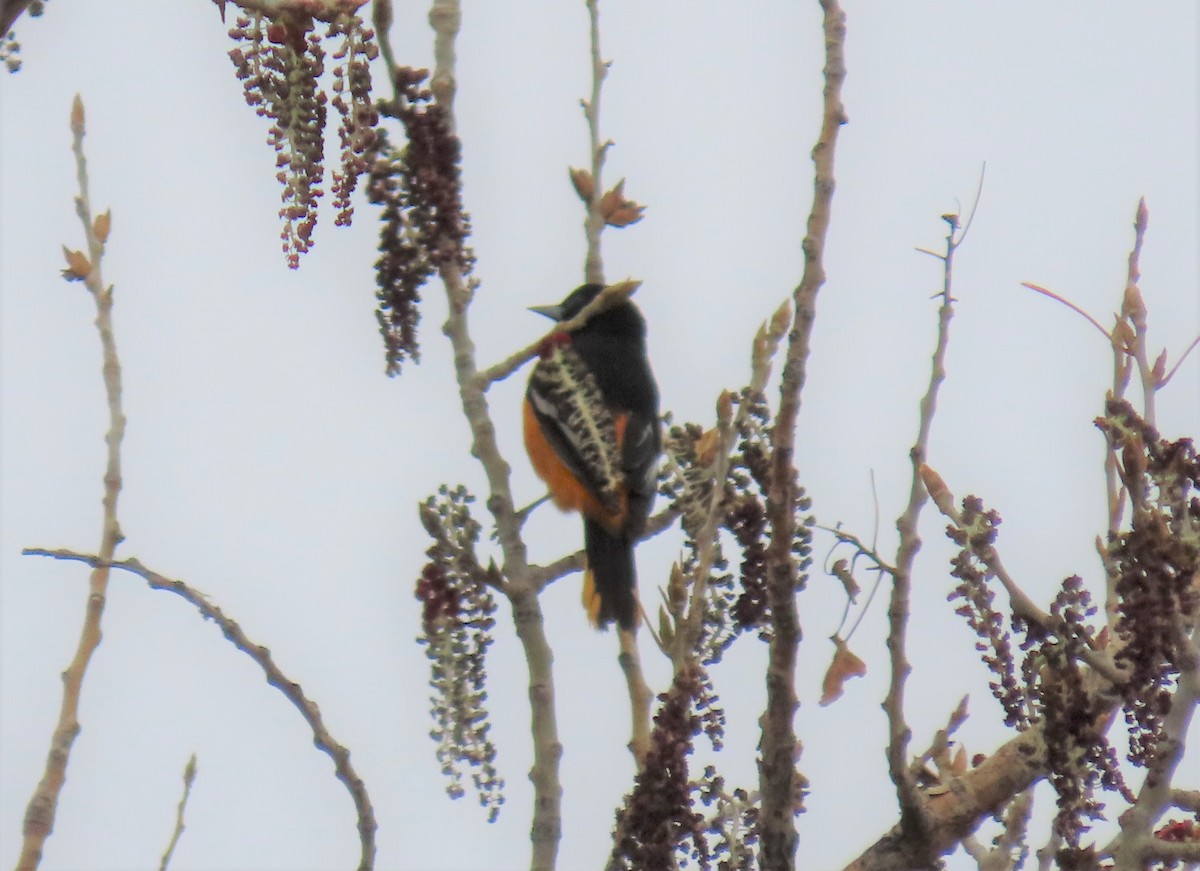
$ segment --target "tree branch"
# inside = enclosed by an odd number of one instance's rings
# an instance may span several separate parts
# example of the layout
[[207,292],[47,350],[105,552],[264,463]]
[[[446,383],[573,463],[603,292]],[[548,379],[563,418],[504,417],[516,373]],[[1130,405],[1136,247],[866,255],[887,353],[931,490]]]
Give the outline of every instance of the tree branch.
[[27,548],[22,551],[23,555],[82,562],[98,569],[116,568],[140,576],[153,589],[174,593],[196,608],[203,617],[216,623],[227,639],[260,666],[269,684],[279,690],[299,711],[311,729],[315,746],[333,760],[337,777],[346,787],[355,805],[361,848],[359,871],[371,871],[374,867],[376,849],[375,834],[377,827],[371,802],[365,784],[351,764],[349,750],[335,740],[325,725],[317,704],[307,698],[299,684],[291,680],[275,663],[269,649],[253,642],[237,623],[206,597],[182,581],[168,578],[147,568],[134,558],[117,561],[99,556],[80,553],[65,549],[54,550]]
[[[522,645],[528,669],[534,761],[529,775],[535,790],[531,834],[533,871],[554,869],[561,836],[561,785],[558,772],[563,747],[558,739],[553,676],[553,655],[545,634],[543,617],[537,597],[540,589],[527,561],[526,548],[520,536],[520,520],[514,505],[510,482],[511,469],[500,452],[485,393],[487,382],[479,376],[467,318],[473,290],[456,256],[442,257],[437,268],[447,293],[449,312],[443,331],[452,344],[455,372],[464,413],[472,433],[472,453],[481,463],[489,484],[488,510],[493,514],[503,557],[504,591],[512,608],[517,635]],[[435,67],[431,87],[450,127],[454,129],[455,41],[461,22],[460,0],[434,0],[428,17],[435,34]]]
[[26,10],[31,4],[32,0],[0,0],[0,37],[11,31],[16,21]]
[[602,175],[606,154],[611,142],[600,143],[600,102],[602,86],[610,64],[602,59],[600,43],[598,0],[586,0],[589,16],[589,38],[592,73],[592,87],[590,99],[581,101],[588,125],[589,132],[592,191],[587,203],[587,214],[584,225],[587,248],[585,263],[585,279],[587,283],[604,284],[604,270],[601,249],[601,237],[606,223],[599,207],[603,190]]
[[798,785],[795,767],[798,748],[793,721],[798,702],[795,690],[796,654],[801,635],[795,600],[799,574],[792,553],[796,524],[796,472],[793,458],[796,428],[815,314],[816,295],[826,279],[822,259],[831,216],[834,188],[834,158],[838,131],[847,120],[841,98],[841,89],[846,73],[844,50],[847,18],[836,0],[822,0],[824,44],[824,110],[821,128],[811,156],[815,165],[813,199],[803,243],[804,272],[793,294],[795,312],[783,371],[780,404],[771,436],[771,473],[766,510],[771,534],[766,556],[771,625],[767,674],[767,705],[764,713],[759,766],[762,813],[759,821],[762,866],[774,869],[793,868],[798,841],[795,819]]
[[108,564],[123,537],[117,518],[117,503],[122,484],[120,448],[126,426],[121,403],[121,369],[115,342],[112,319],[113,291],[102,282],[101,263],[111,221],[107,213],[94,219],[90,201],[86,157],[84,153],[85,117],[83,103],[77,94],[71,110],[71,125],[79,191],[75,201],[87,244],[88,254],[66,251],[68,266],[63,275],[70,280],[82,280],[93,299],[96,310],[95,323],[102,346],[102,371],[110,423],[105,438],[107,453],[104,477],[102,534],[99,551],[101,561],[91,573],[85,617],[75,655],[63,675],[63,698],[44,773],[26,809],[23,832],[24,838],[17,871],[33,871],[40,863],[45,842],[53,830],[58,800],[63,786],[72,746],[80,731],[78,711],[85,672],[101,640],[101,618],[104,610],[109,576]]
[[185,767],[183,777],[184,789],[177,807],[176,822],[169,842],[160,862],[159,871],[167,871],[173,853],[185,828],[184,817],[186,807],[197,770],[195,753],[192,753]]

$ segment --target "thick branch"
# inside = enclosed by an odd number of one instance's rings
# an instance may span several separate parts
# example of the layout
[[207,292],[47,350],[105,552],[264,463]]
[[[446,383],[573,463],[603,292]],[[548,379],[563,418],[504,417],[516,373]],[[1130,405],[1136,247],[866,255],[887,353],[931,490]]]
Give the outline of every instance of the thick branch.
[[[1044,777],[1046,748],[1040,725],[1036,726],[1011,740],[973,769],[947,783],[945,792],[925,799],[924,819],[928,834],[928,849],[935,854],[945,854],[976,829],[983,820],[991,817],[1008,801]],[[846,867],[844,871],[885,871],[923,867],[928,864],[927,850],[917,853],[898,824]]]
[[7,34],[12,28],[16,21],[31,4],[32,0],[0,0],[0,36]]
[[[443,331],[452,344],[456,377],[463,409],[472,433],[472,453],[484,467],[490,494],[487,505],[494,517],[504,560],[503,573],[507,581],[504,590],[511,603],[516,630],[523,647],[528,669],[534,760],[530,774],[535,790],[531,837],[532,845],[531,868],[540,871],[554,869],[561,835],[561,786],[558,773],[562,750],[557,734],[552,653],[545,635],[543,617],[537,598],[539,587],[529,567],[510,485],[511,469],[500,452],[485,393],[488,382],[480,378],[475,361],[475,348],[467,322],[472,291],[456,257],[443,259],[438,270],[448,295],[449,313]],[[454,44],[462,20],[459,0],[435,0],[428,17],[435,34],[435,68],[432,87],[452,129],[454,125],[453,100],[456,89]]]
[[844,54],[846,28],[845,15],[836,0],[820,0],[824,15],[824,111],[821,129],[812,156],[815,165],[813,201],[803,242],[804,272],[793,295],[795,311],[782,378],[780,406],[772,432],[771,477],[766,509],[772,537],[767,552],[769,599],[772,623],[767,674],[767,706],[764,714],[759,767],[762,810],[760,825],[762,866],[774,869],[793,868],[798,839],[794,820],[798,787],[795,765],[798,746],[794,729],[794,716],[798,703],[795,691],[796,655],[801,633],[794,599],[799,577],[792,553],[795,532],[796,474],[793,458],[796,426],[815,316],[816,295],[826,279],[822,259],[830,221],[834,187],[834,158],[837,135],[846,118],[840,94],[846,72]]

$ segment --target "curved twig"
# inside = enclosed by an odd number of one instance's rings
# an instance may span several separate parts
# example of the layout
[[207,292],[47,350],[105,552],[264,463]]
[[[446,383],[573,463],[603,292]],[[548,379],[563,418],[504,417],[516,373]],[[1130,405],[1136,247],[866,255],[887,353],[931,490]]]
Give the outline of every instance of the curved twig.
[[311,728],[315,746],[333,760],[337,777],[347,787],[357,812],[361,851],[359,871],[369,871],[374,867],[376,822],[373,809],[365,784],[351,765],[349,750],[335,740],[324,723],[318,706],[305,695],[300,685],[289,678],[276,664],[268,648],[254,643],[237,623],[206,597],[182,581],[168,578],[145,567],[136,558],[114,561],[65,549],[54,550],[27,548],[22,551],[23,555],[82,562],[98,570],[115,568],[140,576],[153,589],[174,593],[196,608],[203,617],[217,624],[227,639],[259,665],[270,685],[276,687],[299,711]]

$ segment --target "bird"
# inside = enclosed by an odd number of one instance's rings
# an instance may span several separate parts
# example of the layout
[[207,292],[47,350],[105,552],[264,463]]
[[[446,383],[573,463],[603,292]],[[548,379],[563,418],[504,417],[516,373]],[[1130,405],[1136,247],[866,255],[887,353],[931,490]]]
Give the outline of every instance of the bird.
[[[551,332],[539,346],[539,358],[530,377],[523,408],[524,442],[534,470],[548,487],[551,500],[563,511],[582,513],[586,561],[582,601],[593,626],[605,630],[614,620],[622,630],[635,631],[640,617],[633,546],[643,534],[655,496],[658,462],[662,447],[658,390],[646,352],[646,321],[637,307],[626,297],[593,315],[579,328]],[[601,293],[603,285],[590,283],[577,288],[558,305],[531,307],[532,311],[561,323],[570,320]]]

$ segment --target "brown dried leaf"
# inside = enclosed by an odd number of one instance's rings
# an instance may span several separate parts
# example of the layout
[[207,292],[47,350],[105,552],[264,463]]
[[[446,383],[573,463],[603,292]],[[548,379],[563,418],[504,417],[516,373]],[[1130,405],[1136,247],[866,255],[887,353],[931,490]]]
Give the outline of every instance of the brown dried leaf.
[[595,193],[595,185],[594,180],[590,172],[586,169],[570,167],[569,171],[571,182],[577,194],[584,203],[590,203]]
[[90,275],[92,268],[90,261],[81,251],[71,250],[63,246],[63,253],[68,266],[62,272],[63,277],[69,281],[83,281]]
[[645,207],[627,200],[606,217],[606,225],[621,228],[637,223],[644,217]]
[[850,570],[848,560],[844,559],[839,559],[833,564],[832,569],[833,574],[840,580],[851,603],[855,603],[858,595],[861,591],[860,587],[857,583]]
[[111,210],[107,210],[95,218],[93,224],[93,232],[98,241],[102,244],[106,243],[111,229]]
[[625,179],[621,179],[613,188],[603,194],[599,204],[599,210],[601,215],[607,222],[611,214],[615,212],[625,201],[623,190]]
[[822,686],[822,695],[819,702],[820,706],[827,706],[842,696],[845,682],[852,677],[860,677],[866,675],[866,667],[864,662],[849,650],[845,642],[837,636],[831,637],[836,649],[830,666],[825,675]]
[[697,459],[697,464],[703,467],[710,467],[715,460],[717,447],[719,439],[719,431],[715,427],[704,432],[697,440],[695,444]]

